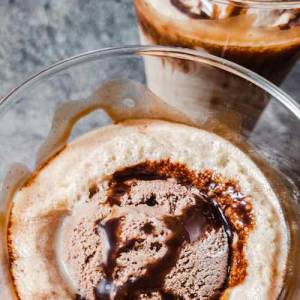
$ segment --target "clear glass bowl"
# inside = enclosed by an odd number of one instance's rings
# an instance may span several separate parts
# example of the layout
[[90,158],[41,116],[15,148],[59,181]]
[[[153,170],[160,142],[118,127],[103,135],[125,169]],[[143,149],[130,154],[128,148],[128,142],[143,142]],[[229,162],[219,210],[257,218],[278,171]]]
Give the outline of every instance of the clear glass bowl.
[[[111,80],[134,80],[147,86],[147,76],[150,89],[171,106],[176,108],[200,127],[218,134],[240,147],[255,159],[276,189],[282,182],[287,189],[288,197],[282,198],[282,204],[289,224],[291,249],[285,285],[280,297],[284,299],[299,299],[300,273],[299,229],[300,223],[299,189],[300,185],[300,141],[299,137],[300,119],[300,108],[295,101],[278,88],[258,75],[240,66],[220,58],[208,54],[185,49],[162,47],[141,47],[137,46],[91,51],[58,63],[32,77],[14,90],[0,102],[0,182],[2,186],[1,216],[2,234],[0,285],[0,299],[13,299],[10,291],[9,276],[6,272],[9,265],[6,254],[7,218],[9,214],[9,186],[6,179],[13,175],[9,171],[12,165],[19,163],[24,165],[33,172],[37,166],[37,154],[41,144],[45,141],[53,124],[54,113],[64,104],[88,101],[99,87]],[[127,114],[133,106],[132,99],[134,95],[130,91],[122,94],[124,99],[113,99],[108,104],[106,112],[98,107],[91,108],[75,118],[80,119],[68,134],[69,141],[93,129],[111,124],[110,109],[119,104],[124,108],[124,118],[128,117],[135,118],[140,116]],[[197,68],[197,74],[205,74],[200,81],[192,78],[187,71],[183,77],[176,72],[178,67],[182,69]],[[171,119],[159,113],[150,114],[146,103],[143,117]],[[173,64],[173,69],[168,72],[161,71],[158,66],[167,61]],[[145,65],[153,64],[156,68],[156,76],[145,70]],[[263,100],[267,106],[263,113],[257,102],[258,98]],[[63,118],[53,126],[61,127],[63,122]],[[274,179],[279,174],[280,180]]]

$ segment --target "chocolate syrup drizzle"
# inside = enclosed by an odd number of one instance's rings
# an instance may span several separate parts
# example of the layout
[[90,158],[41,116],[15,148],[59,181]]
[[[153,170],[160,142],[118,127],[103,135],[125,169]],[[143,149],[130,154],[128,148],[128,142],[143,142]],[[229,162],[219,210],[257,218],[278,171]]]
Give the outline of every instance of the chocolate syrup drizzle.
[[[163,288],[165,277],[175,265],[178,259],[182,246],[195,240],[201,239],[207,232],[213,229],[218,229],[223,226],[226,230],[228,238],[228,242],[231,243],[232,235],[229,225],[221,211],[216,204],[208,200],[204,197],[195,196],[196,201],[196,205],[185,209],[180,216],[165,216],[163,220],[167,227],[172,232],[172,236],[166,243],[167,251],[165,255],[159,260],[146,266],[146,274],[139,278],[127,282],[123,286],[119,287],[115,286],[113,277],[116,265],[116,260],[120,253],[135,243],[135,240],[128,240],[125,246],[121,247],[119,245],[120,225],[123,217],[108,220],[105,224],[97,224],[105,233],[109,242],[109,247],[107,255],[107,260],[102,265],[105,274],[105,278],[99,282],[94,291],[96,299],[106,300],[117,299],[137,299],[141,293],[148,294],[158,291],[163,299],[181,299],[177,296],[167,291]],[[124,194],[130,192],[131,180],[147,180],[168,179],[167,174],[160,174],[157,171],[148,169],[142,164],[113,173],[110,185],[110,190],[107,202],[111,205],[120,205],[120,199]],[[151,227],[145,229],[151,232]],[[182,177],[180,181],[186,181]],[[194,232],[198,235],[195,236]]]
[[[167,227],[173,233],[171,238],[166,242],[167,250],[166,254],[159,260],[146,266],[147,271],[145,275],[132,281],[128,281],[124,286],[117,288],[114,283],[113,275],[115,270],[116,260],[120,253],[134,245],[135,240],[128,240],[125,246],[121,247],[119,245],[120,225],[122,217],[109,220],[105,223],[99,225],[105,232],[109,242],[109,248],[106,262],[102,264],[103,269],[105,273],[105,278],[99,282],[95,290],[96,299],[106,300],[115,299],[137,299],[141,293],[150,293],[158,290],[163,299],[179,299],[178,296],[164,290],[163,286],[165,277],[175,265],[178,259],[181,249],[184,244],[193,242],[193,239],[201,239],[211,228],[218,229],[223,226],[227,229],[229,242],[232,238],[228,223],[217,208],[205,199],[201,197],[196,197],[197,204],[188,208],[179,216],[165,216],[163,220]],[[193,232],[198,232],[195,238]]]
[[145,181],[158,180],[165,180],[169,177],[164,174],[160,174],[152,170],[146,169],[144,164],[140,164],[135,166],[129,167],[123,170],[117,171],[113,174],[109,184],[110,188],[108,192],[108,196],[106,202],[112,206],[115,205],[120,205],[120,199],[124,194],[129,193],[131,186],[131,181],[136,179]]
[[[119,242],[121,230],[122,216],[97,224],[97,232],[104,231],[109,245],[105,260],[102,264],[105,276],[97,285],[94,290],[95,300],[117,300],[138,299],[141,294],[150,294],[157,291],[163,299],[182,299],[163,288],[166,276],[176,264],[181,250],[184,245],[203,238],[209,230],[224,228],[227,235],[230,252],[228,258],[228,276],[219,292],[215,295],[214,299],[218,299],[226,287],[238,284],[245,278],[247,263],[243,255],[243,250],[246,238],[243,230],[248,233],[253,226],[254,222],[252,214],[252,207],[236,185],[230,181],[223,183],[221,177],[214,176],[212,172],[204,172],[200,174],[189,171],[183,164],[173,164],[168,160],[157,162],[146,162],[114,172],[109,183],[109,191],[107,199],[107,203],[112,206],[119,206],[123,195],[130,192],[131,186],[135,180],[165,180],[169,178],[175,178],[177,182],[184,185],[197,187],[203,196],[195,195],[196,204],[183,210],[182,214],[178,216],[167,215],[163,217],[163,221],[172,234],[168,241],[166,241],[167,252],[162,258],[146,266],[146,275],[129,281],[122,286],[115,286],[114,279],[116,267],[116,259],[122,252],[130,250],[135,245],[136,239],[128,240],[122,247]],[[239,215],[238,221],[243,222],[243,229],[238,230],[234,225],[234,221],[228,218],[231,214],[225,212],[230,210],[233,216]],[[234,248],[232,247],[233,239],[233,232],[237,233],[239,239]],[[151,233],[153,226],[141,230]],[[219,189],[218,182],[224,189]],[[154,203],[149,203],[150,207]]]

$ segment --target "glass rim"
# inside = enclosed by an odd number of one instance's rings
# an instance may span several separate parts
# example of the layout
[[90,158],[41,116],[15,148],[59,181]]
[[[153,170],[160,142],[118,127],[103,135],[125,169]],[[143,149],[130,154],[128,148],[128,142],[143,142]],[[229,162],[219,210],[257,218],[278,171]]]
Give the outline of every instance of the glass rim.
[[157,46],[146,46],[135,45],[129,46],[104,48],[85,52],[59,61],[36,73],[19,85],[13,89],[5,96],[0,101],[0,114],[4,108],[5,104],[7,104],[15,97],[22,94],[29,87],[62,70],[88,61],[106,57],[138,55],[156,56],[178,58],[200,62],[217,68],[233,74],[250,82],[262,89],[272,96],[294,115],[300,120],[300,105],[294,99],[281,89],[263,77],[246,68],[235,63],[202,51],[175,47]]
[[298,0],[288,0],[290,1],[284,0],[283,1],[277,0],[226,0],[212,0],[210,1],[215,2],[224,5],[233,4],[237,6],[253,8],[270,9],[295,9],[300,8],[300,1]]

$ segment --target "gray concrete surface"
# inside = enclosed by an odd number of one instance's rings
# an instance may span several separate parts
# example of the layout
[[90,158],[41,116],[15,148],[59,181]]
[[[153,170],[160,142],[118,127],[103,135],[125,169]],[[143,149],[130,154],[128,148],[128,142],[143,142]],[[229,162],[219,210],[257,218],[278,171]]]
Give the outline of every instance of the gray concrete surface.
[[59,60],[90,50],[107,47],[138,43],[138,37],[135,25],[134,11],[131,0],[0,0],[0,96],[4,95],[12,88],[32,74]]

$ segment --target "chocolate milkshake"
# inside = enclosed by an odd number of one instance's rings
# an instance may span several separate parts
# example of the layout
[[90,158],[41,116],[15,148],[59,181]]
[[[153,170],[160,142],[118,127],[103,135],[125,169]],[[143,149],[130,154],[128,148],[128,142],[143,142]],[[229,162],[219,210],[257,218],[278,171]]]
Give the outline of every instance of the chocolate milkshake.
[[[300,52],[300,42],[299,9],[278,9],[270,3],[265,8],[262,4],[240,3],[223,1],[197,0],[193,1],[175,0],[134,0],[142,45],[153,45],[177,46],[206,52],[230,60],[258,73],[277,84],[281,82],[297,58]],[[270,99],[256,87],[245,83],[245,81],[227,73],[216,72],[215,68],[199,63],[197,59],[188,61],[182,53],[183,59],[169,57],[171,58],[145,57],[145,65],[148,85],[151,90],[165,101],[176,106],[181,110],[189,109],[191,113],[201,108],[204,116],[209,114],[213,111],[224,109],[224,102],[229,109],[239,104],[242,111],[249,111],[253,119],[244,125],[250,132]]]
[[[160,121],[141,120],[123,123],[91,132],[72,143],[26,183],[14,196],[9,235],[12,273],[20,299],[72,299],[76,298],[89,300],[104,299],[212,299],[223,297],[233,300],[242,297],[268,299],[276,299],[281,291],[284,279],[288,248],[286,226],[276,196],[261,173],[249,158],[232,145],[213,134],[184,125]],[[176,139],[177,134],[181,135],[181,140]],[[268,247],[268,252],[261,250]]]
[[265,4],[259,2],[255,3],[223,1],[199,0],[134,0],[135,4],[139,26],[141,31],[141,40],[146,44],[153,44],[182,47],[196,49],[202,49],[210,53],[235,62],[256,72],[276,83],[280,83],[300,53],[300,8],[293,7],[284,9],[279,7],[279,3],[272,2]]
[[[204,128],[200,128],[187,117],[164,103],[141,84],[133,81],[120,80],[106,83],[97,90],[88,101],[70,101],[59,107],[56,111],[48,138],[40,149],[37,158],[37,167],[32,174],[25,171],[18,182],[3,184],[14,188],[7,191],[11,201],[7,234],[8,252],[12,282],[17,296],[20,300],[65,299],[97,300],[107,299],[277,299],[282,293],[288,275],[287,266],[290,254],[289,228],[281,203],[280,195],[250,156],[228,140]],[[72,127],[81,117],[98,108],[105,109],[115,123],[87,133],[67,144]],[[131,99],[134,104],[127,108],[125,99]],[[14,174],[8,173],[8,179]]]

